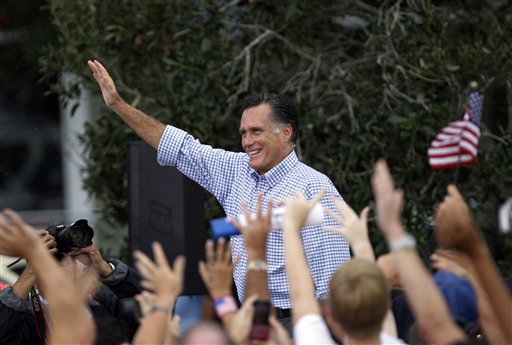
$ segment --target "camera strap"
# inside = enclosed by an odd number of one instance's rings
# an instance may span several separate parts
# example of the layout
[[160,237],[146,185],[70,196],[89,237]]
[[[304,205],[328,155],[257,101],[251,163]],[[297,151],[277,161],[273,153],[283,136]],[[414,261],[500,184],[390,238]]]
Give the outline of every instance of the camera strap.
[[30,297],[36,329],[39,337],[43,344],[46,344],[46,322],[39,294],[33,287],[30,293]]

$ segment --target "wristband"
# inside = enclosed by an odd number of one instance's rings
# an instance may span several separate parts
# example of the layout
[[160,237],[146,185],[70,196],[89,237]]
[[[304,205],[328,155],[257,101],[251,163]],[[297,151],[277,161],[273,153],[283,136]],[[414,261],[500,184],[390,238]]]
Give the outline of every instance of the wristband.
[[227,296],[222,296],[215,299],[213,303],[215,310],[217,314],[220,318],[227,314],[236,312],[238,309],[238,307],[232,295],[225,295]]
[[161,305],[156,304],[152,304],[149,308],[147,314],[153,313],[154,312],[159,311],[163,312],[167,314],[171,314],[172,312],[172,308]]
[[393,252],[403,249],[415,249],[416,247],[416,241],[414,237],[410,234],[406,232],[404,232],[402,236],[397,240],[390,244],[389,247],[390,251]]
[[265,261],[261,260],[251,260],[248,262],[247,269],[249,271],[267,271],[267,264]]

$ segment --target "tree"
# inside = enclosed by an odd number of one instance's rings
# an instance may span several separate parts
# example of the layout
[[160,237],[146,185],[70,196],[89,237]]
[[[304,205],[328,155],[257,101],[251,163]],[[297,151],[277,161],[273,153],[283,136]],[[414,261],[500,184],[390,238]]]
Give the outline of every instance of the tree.
[[[469,82],[475,79],[487,90],[508,90],[512,73],[510,54],[512,50],[511,5],[506,1],[477,2],[460,0],[448,3],[424,0],[392,1],[341,1],[319,2],[292,0],[285,2],[261,1],[131,1],[76,1],[50,0],[49,6],[60,41],[47,47],[41,67],[47,75],[68,71],[80,76],[80,83],[98,93],[85,63],[93,57],[105,63],[116,81],[123,96],[135,105],[164,122],[183,128],[204,142],[227,149],[240,150],[238,134],[239,112],[236,106],[245,95],[262,91],[272,91],[286,94],[296,101],[302,113],[298,152],[302,160],[330,176],[344,197],[357,210],[372,200],[369,180],[373,163],[379,157],[386,157],[406,195],[404,218],[408,228],[424,243],[430,231],[429,219],[434,205],[441,200],[453,175],[450,171],[433,172],[427,164],[426,149],[438,130],[462,115]],[[489,234],[495,234],[497,206],[512,194],[511,153],[512,137],[508,109],[494,105],[507,103],[501,91],[484,110],[486,124],[493,123],[491,132],[484,123],[478,164],[461,170],[458,185],[475,206],[479,222]],[[85,187],[103,203],[105,215],[117,222],[127,222],[125,143],[137,137],[116,117],[104,108],[97,122],[88,124],[83,137],[89,163],[86,170]],[[78,90],[56,83],[53,88],[64,100]],[[382,239],[373,231],[373,240],[379,252],[383,250]],[[218,209],[210,199],[208,217],[218,215]]]

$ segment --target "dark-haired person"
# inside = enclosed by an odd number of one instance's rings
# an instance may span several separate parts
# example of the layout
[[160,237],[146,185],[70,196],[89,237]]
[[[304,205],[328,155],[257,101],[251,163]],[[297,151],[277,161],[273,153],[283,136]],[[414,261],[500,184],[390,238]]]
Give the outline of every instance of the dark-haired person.
[[[336,211],[332,197],[342,198],[328,177],[299,161],[294,150],[299,132],[299,117],[297,107],[287,98],[276,94],[264,93],[249,97],[243,102],[240,129],[243,152],[230,152],[203,144],[181,129],[161,123],[126,103],[117,92],[114,82],[104,67],[97,60],[87,62],[100,87],[106,105],[113,111],[145,141],[157,150],[158,162],[162,165],[176,166],[180,171],[214,195],[223,207],[227,216],[234,217],[242,214],[241,201],[246,200],[250,212],[255,213],[258,193],[262,193],[265,207],[271,198],[278,207],[280,201],[293,195],[293,191],[301,191],[309,200],[323,190],[327,191],[321,202],[323,207]],[[240,300],[244,300],[244,287],[247,269],[268,270],[269,290],[272,302],[277,309],[277,317],[282,320],[289,320],[291,304],[285,269],[282,232],[273,230],[268,237],[266,262],[251,262],[248,258],[241,235],[231,236],[233,258],[240,257],[233,274]],[[348,244],[341,236],[321,230],[320,226],[305,227],[302,233],[304,248],[316,290],[316,299],[321,300],[327,299],[329,278],[339,266],[350,259]],[[336,226],[334,220],[326,215],[323,226]]]
[[[73,258],[72,264],[84,268],[88,267],[96,272],[102,285],[97,288],[88,302],[88,308],[95,319],[105,320],[109,317],[116,320],[116,327],[124,333],[124,339],[129,342],[138,328],[138,322],[122,312],[120,298],[132,298],[143,290],[140,286],[140,277],[137,271],[119,260],[112,258],[108,260],[104,260],[94,241],[90,246],[83,248],[74,248],[64,256]],[[44,344],[47,336],[51,318],[46,300],[33,289],[36,282],[36,275],[28,261],[27,266],[12,287],[6,288],[0,292],[0,344],[35,344]],[[37,230],[41,240],[52,255],[57,252],[57,245],[54,238],[45,230]],[[107,329],[103,327],[98,327],[98,336],[102,338],[101,332]],[[31,303],[34,298],[37,302]]]
[[[37,345],[44,344],[45,333],[36,332],[36,322],[34,308],[40,308],[45,311],[40,314],[41,316],[47,310],[45,302],[38,294],[34,294],[33,287],[36,282],[36,278],[29,261],[27,265],[14,284],[4,289],[0,293],[0,343],[8,345],[25,344],[29,345],[32,344]],[[52,255],[57,252],[57,245],[54,238],[45,230],[36,230],[41,241]],[[30,302],[34,299],[34,304]]]

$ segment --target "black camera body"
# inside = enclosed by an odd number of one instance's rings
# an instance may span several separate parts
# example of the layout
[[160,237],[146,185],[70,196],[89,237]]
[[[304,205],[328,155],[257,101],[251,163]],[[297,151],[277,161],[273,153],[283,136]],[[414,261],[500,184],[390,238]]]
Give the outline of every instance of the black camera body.
[[90,246],[92,244],[92,240],[94,236],[94,231],[88,224],[87,219],[80,219],[68,226],[60,224],[58,225],[51,225],[47,227],[48,233],[54,237],[57,244],[58,253],[64,253],[69,251],[74,248],[82,248]]

